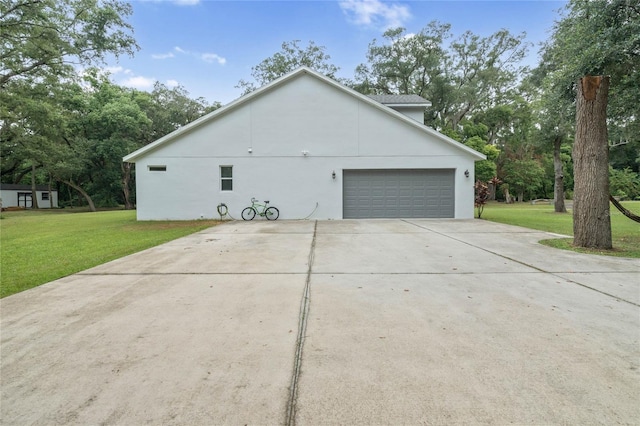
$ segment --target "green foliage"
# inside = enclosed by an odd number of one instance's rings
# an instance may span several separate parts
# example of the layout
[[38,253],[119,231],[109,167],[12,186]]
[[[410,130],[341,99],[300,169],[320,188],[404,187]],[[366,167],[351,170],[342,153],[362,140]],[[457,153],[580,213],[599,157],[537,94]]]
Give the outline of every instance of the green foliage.
[[611,84],[607,111],[609,136],[612,143],[627,142],[625,148],[617,147],[612,150],[612,163],[617,168],[631,167],[634,171],[638,170],[637,160],[640,156],[640,53],[640,9],[635,1],[623,0],[570,0],[566,6],[564,16],[557,22],[550,40],[544,47],[542,62],[532,75],[532,83],[541,89],[541,133],[546,140],[551,141],[558,135],[568,142],[574,132],[575,104],[575,86],[579,78],[585,75],[609,75]]
[[265,59],[255,67],[252,67],[252,76],[256,82],[248,82],[241,79],[236,87],[243,89],[243,94],[246,94],[294,70],[303,66],[310,68],[323,74],[331,78],[335,78],[335,73],[340,69],[329,62],[331,57],[327,54],[326,55],[324,46],[318,46],[311,40],[305,50],[298,46],[300,39],[282,43],[282,50],[270,57]]
[[524,69],[517,64],[524,58],[529,46],[524,42],[524,33],[516,36],[503,29],[487,37],[481,37],[468,31],[451,43],[450,66],[446,68],[451,74],[451,79],[454,89],[451,97],[446,101],[449,105],[447,109],[454,112],[447,118],[446,123],[455,128],[466,116],[471,115],[476,111],[494,107],[503,103],[508,96],[511,90],[515,88],[518,76]]
[[616,169],[623,169],[628,168],[636,172],[640,172],[640,138],[630,140],[621,135],[617,140],[614,135],[610,133],[610,142],[616,146],[612,146],[609,151],[609,162],[612,167]]
[[536,160],[514,160],[506,163],[503,168],[503,179],[505,183],[509,185],[510,190],[518,194],[519,201],[523,201],[526,196],[535,196],[536,192],[542,188],[545,175],[544,169]]
[[170,88],[156,81],[152,93],[140,92],[136,92],[134,96],[135,101],[145,113],[152,123],[145,136],[145,144],[152,142],[164,136],[210,112],[220,108],[220,103],[216,103],[209,105],[204,98],[192,99],[184,87],[180,86]]
[[89,214],[54,211],[3,212],[0,259],[2,270],[0,285],[0,297],[4,297],[83,270],[207,228],[216,225],[217,221],[137,222],[133,211],[114,211]]
[[443,132],[446,128],[457,131],[462,120],[480,111],[503,104],[516,84],[518,75],[523,69],[517,65],[529,48],[523,41],[524,35],[515,36],[503,29],[487,37],[481,37],[470,32],[466,32],[456,39],[452,39],[450,25],[433,21],[416,34],[407,34],[404,28],[389,29],[383,35],[385,41],[380,45],[376,39],[369,45],[367,57],[368,63],[359,65],[356,70],[356,79],[350,85],[362,93],[401,94],[416,94],[424,97],[432,102],[425,115],[427,124]]
[[433,21],[416,34],[407,35],[404,28],[389,29],[382,36],[387,41],[379,46],[375,38],[369,45],[367,56],[368,64],[361,64],[356,69],[356,81],[353,85],[355,89],[363,93],[372,94],[386,94],[390,93],[405,94],[416,94],[428,98],[433,102],[432,90],[440,88],[443,82],[440,78],[445,52],[442,46],[445,39],[450,37],[450,25]]
[[640,176],[629,168],[619,170],[609,167],[610,183],[610,191],[611,195],[620,197],[623,199],[628,199],[635,200],[640,199]]
[[131,6],[127,3],[116,0],[66,0],[61,2],[53,0],[3,0],[0,12],[0,33],[2,37],[3,52],[0,56],[0,88],[4,88],[10,81],[20,77],[34,77],[57,80],[61,76],[70,76],[73,72],[72,64],[88,65],[101,62],[106,55],[132,54],[138,47],[132,35],[133,28],[125,20],[132,12]]
[[[133,172],[129,164],[122,164],[122,157],[212,110],[219,105],[209,106],[203,99],[192,100],[181,86],[171,89],[158,84],[152,93],[145,93],[115,85],[103,74],[94,69],[88,69],[83,83],[66,80],[55,83],[37,83],[25,78],[11,82],[0,94],[4,108],[0,109],[0,119],[11,125],[0,127],[0,138],[3,148],[1,168],[3,182],[20,183],[31,176],[31,164],[36,165],[37,183],[46,183],[53,179],[79,192],[86,203],[104,207],[120,205],[131,207],[134,201]],[[67,192],[60,191],[60,203],[65,205]]]
[[484,182],[488,182],[492,177],[496,176],[497,172],[496,164],[495,162],[501,152],[494,146],[488,144],[478,136],[473,136],[465,141],[464,144],[477,151],[486,155],[488,159],[475,162],[475,176],[477,180]]

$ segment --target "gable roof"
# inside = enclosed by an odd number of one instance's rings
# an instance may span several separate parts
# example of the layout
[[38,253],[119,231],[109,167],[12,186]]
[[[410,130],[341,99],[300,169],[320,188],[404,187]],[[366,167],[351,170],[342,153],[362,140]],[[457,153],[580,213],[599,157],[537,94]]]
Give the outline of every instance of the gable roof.
[[385,105],[392,106],[421,106],[426,107],[431,105],[431,102],[418,95],[413,94],[409,95],[383,94],[385,95],[368,95],[368,97],[381,103]]
[[444,135],[381,103],[346,86],[307,67],[302,67],[277,79],[247,94],[214,111],[199,118],[194,121],[131,153],[123,158],[123,162],[134,162],[157,148],[169,143],[196,128],[211,122],[262,95],[276,89],[301,75],[307,75],[317,79],[334,88],[350,95],[410,125],[463,151],[479,160],[485,160],[486,156]]

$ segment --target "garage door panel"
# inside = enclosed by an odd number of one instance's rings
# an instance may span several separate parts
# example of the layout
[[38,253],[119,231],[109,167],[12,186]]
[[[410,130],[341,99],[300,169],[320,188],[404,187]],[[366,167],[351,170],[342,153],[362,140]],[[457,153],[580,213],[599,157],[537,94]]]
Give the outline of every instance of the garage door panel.
[[343,218],[447,218],[454,217],[454,169],[411,169],[409,170],[344,170],[343,175]]

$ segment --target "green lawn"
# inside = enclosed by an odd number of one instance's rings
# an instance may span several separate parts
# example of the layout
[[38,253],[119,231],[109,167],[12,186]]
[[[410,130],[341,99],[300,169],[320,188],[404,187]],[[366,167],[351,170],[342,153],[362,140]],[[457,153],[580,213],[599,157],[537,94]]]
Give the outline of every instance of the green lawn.
[[[492,221],[573,236],[573,222],[571,210],[566,214],[559,214],[554,212],[553,205],[533,205],[529,203],[517,203],[508,205],[503,203],[489,203],[482,214],[482,218]],[[558,239],[546,240],[541,243],[554,247],[588,253],[627,257],[640,258],[640,223],[635,222],[626,217],[611,204],[611,215],[613,246],[614,250],[590,250],[575,248],[572,244],[572,239]],[[640,215],[640,201],[633,202],[622,202],[623,206],[635,214]]]
[[216,225],[219,221],[180,221],[136,222],[135,211],[109,211],[93,213],[71,213],[67,210],[3,212],[0,222],[0,297],[4,297],[83,270],[204,229]]

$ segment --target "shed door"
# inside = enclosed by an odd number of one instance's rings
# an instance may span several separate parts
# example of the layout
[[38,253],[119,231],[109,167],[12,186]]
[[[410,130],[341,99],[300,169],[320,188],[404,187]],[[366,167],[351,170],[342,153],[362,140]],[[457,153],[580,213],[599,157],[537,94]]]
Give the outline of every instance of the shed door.
[[419,169],[395,170],[343,170],[343,218],[454,218],[454,181],[455,171],[451,169]]
[[23,192],[18,192],[18,206],[27,208],[31,208],[33,207],[32,202],[32,193],[28,192],[29,193]]

